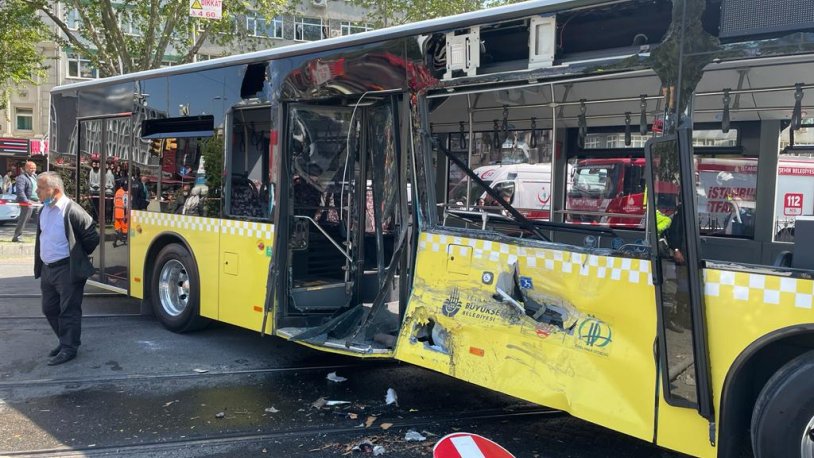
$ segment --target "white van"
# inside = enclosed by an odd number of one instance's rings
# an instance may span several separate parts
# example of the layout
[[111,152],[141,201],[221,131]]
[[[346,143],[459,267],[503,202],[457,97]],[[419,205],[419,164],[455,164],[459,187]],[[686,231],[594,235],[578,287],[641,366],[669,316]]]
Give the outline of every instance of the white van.
[[[551,167],[549,163],[529,164],[528,163],[503,165],[498,164],[479,167],[473,170],[478,177],[504,197],[508,202],[528,219],[546,220],[550,219],[551,192],[550,188],[551,178]],[[449,192],[448,205],[449,209],[485,209],[492,212],[501,212],[502,207],[489,196],[484,189],[475,183],[471,183],[468,202],[466,196],[470,178],[466,177]]]

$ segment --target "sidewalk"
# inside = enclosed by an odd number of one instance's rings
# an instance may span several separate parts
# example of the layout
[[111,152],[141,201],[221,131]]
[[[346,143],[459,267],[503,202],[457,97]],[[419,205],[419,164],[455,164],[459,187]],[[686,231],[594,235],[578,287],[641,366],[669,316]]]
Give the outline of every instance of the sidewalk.
[[16,223],[10,223],[0,224],[0,259],[27,257],[33,257],[34,253],[34,243],[36,235],[36,219],[32,217],[24,228],[22,238],[21,236],[22,243],[17,243],[11,242],[16,227]]

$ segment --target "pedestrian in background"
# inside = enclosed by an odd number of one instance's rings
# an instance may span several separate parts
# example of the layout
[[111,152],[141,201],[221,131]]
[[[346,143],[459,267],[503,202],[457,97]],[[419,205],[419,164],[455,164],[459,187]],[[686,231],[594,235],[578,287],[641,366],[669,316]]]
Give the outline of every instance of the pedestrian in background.
[[26,162],[22,172],[18,176],[16,180],[16,200],[20,207],[20,213],[12,240],[12,242],[21,242],[20,237],[33,211],[32,205],[39,201],[36,192],[37,181],[36,170],[36,164],[31,161]]
[[12,178],[12,172],[13,171],[9,170],[7,172],[2,178],[1,186],[2,190],[2,194],[7,194],[11,191],[13,179]]
[[45,172],[38,177],[37,193],[44,205],[39,217],[35,247],[34,277],[41,279],[42,311],[59,340],[59,345],[50,352],[48,365],[60,365],[75,358],[80,344],[83,293],[86,281],[96,271],[88,257],[100,243],[94,220],[82,207],[64,194],[64,184],[56,172]]

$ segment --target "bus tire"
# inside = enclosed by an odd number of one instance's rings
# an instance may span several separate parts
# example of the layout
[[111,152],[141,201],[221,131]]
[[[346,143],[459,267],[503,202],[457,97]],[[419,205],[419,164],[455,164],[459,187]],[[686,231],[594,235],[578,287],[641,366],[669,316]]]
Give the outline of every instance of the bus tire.
[[[810,351],[792,360],[779,369],[767,382],[760,393],[754,406],[751,427],[752,446],[756,457],[793,457],[810,456],[814,451],[814,386],[811,382],[814,377],[814,352]],[[809,450],[808,454],[803,453],[804,448]]]
[[202,329],[209,321],[200,316],[200,282],[197,266],[191,254],[182,246],[178,244],[169,244],[160,251],[156,259],[151,280],[151,299],[154,313],[163,326],[174,332],[182,333]]

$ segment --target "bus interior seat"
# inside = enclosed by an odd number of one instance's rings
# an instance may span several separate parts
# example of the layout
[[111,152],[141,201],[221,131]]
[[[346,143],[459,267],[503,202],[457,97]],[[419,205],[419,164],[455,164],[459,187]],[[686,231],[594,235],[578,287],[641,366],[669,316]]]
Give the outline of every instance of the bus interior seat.
[[779,252],[773,263],[773,267],[791,267],[792,263],[792,252],[787,250]]

